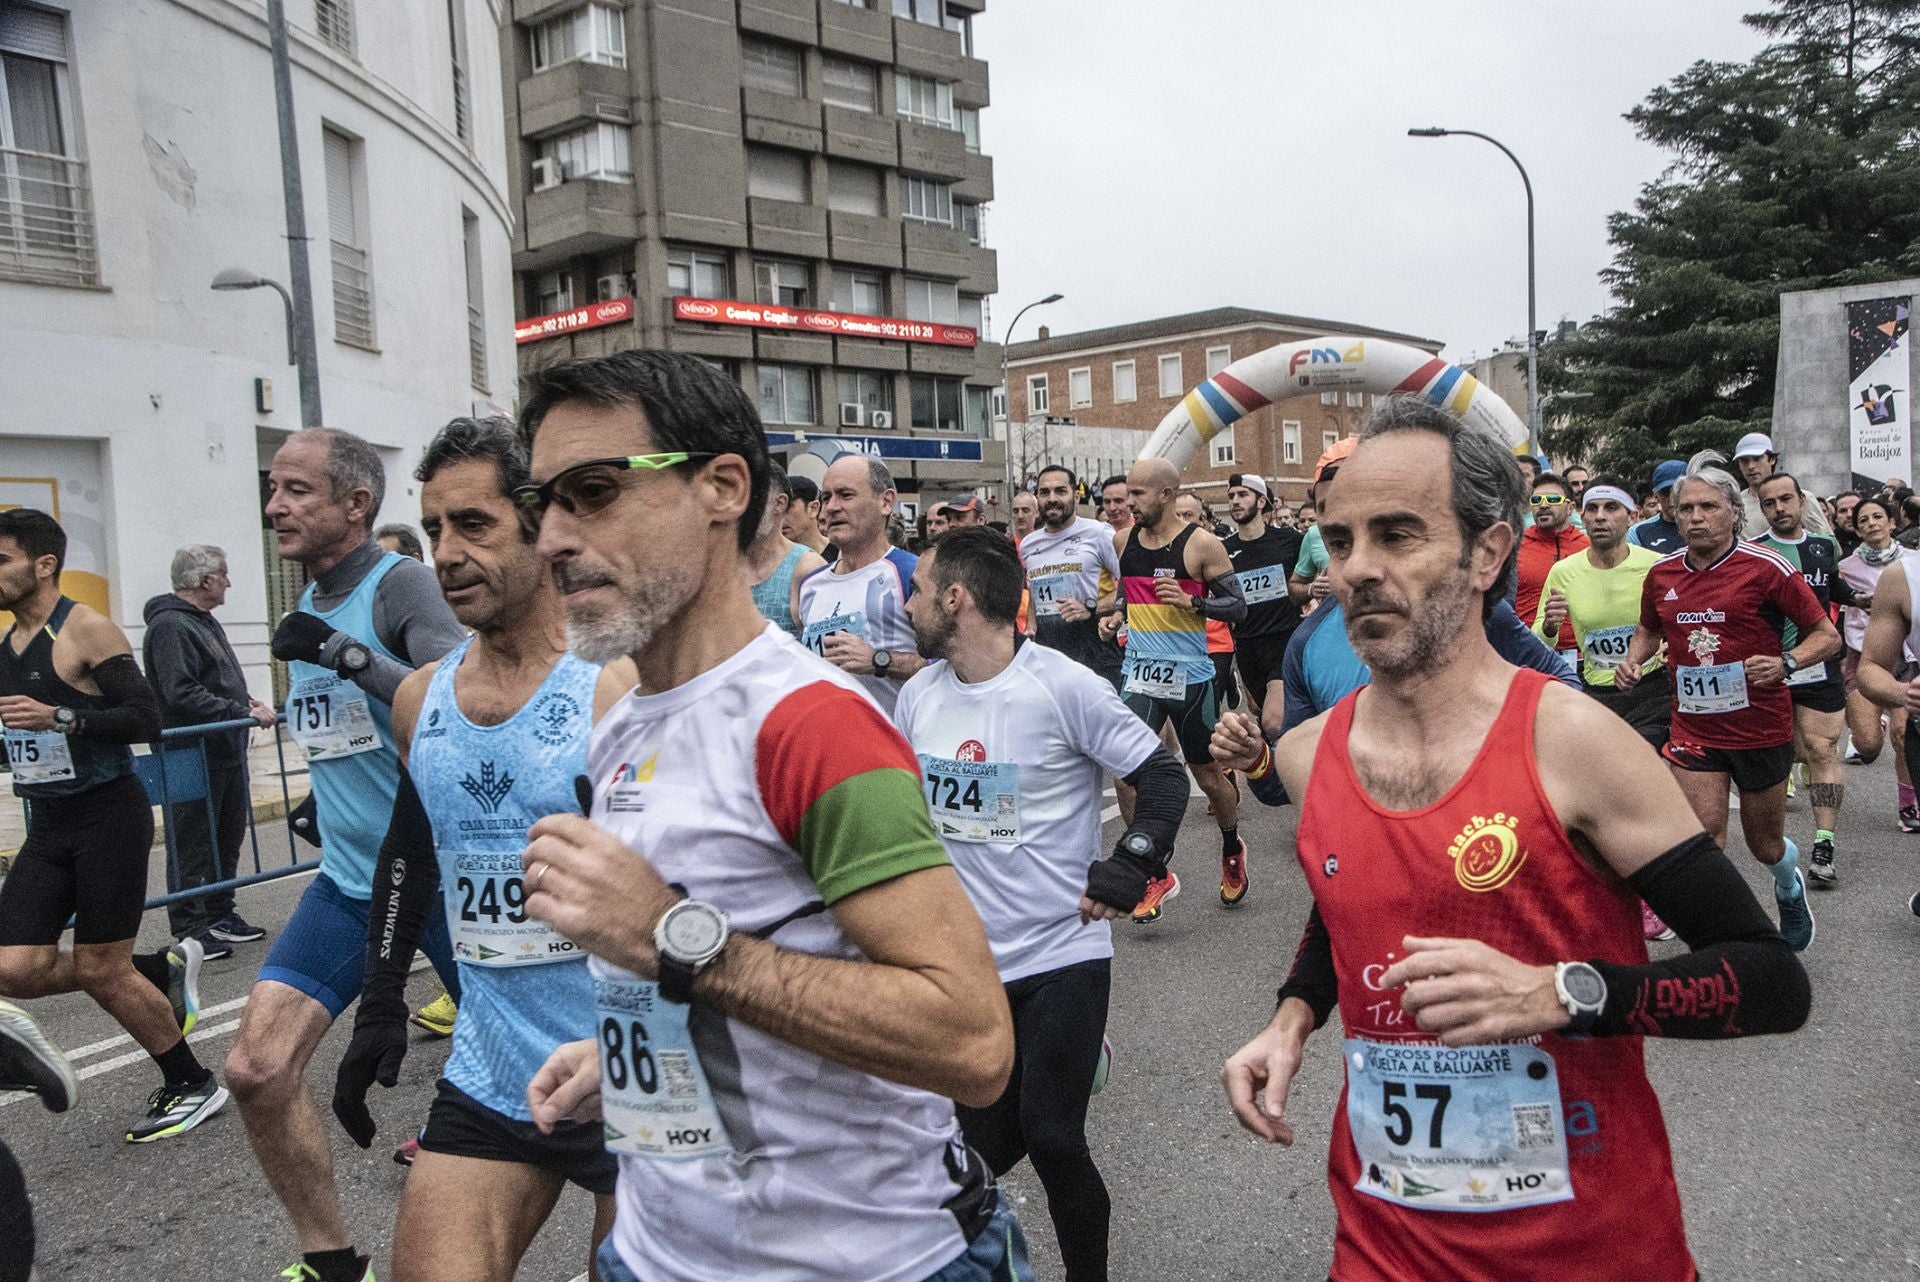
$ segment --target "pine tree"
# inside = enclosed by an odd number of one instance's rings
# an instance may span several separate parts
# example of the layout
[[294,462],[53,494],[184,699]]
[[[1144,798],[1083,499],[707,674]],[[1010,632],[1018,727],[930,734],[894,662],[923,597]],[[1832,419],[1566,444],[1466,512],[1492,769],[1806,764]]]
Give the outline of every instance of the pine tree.
[[1548,409],[1547,445],[1555,453],[1644,477],[1655,461],[1711,447],[1729,453],[1739,434],[1769,429],[1773,407],[1780,293],[1920,274],[1920,0],[1773,0],[1771,9],[1743,20],[1772,41],[1748,63],[1698,62],[1627,114],[1639,134],[1674,157],[1663,177],[1645,186],[1631,211],[1609,217],[1613,263],[1600,274],[1614,300],[1607,313],[1543,352],[1542,387],[1561,401]]

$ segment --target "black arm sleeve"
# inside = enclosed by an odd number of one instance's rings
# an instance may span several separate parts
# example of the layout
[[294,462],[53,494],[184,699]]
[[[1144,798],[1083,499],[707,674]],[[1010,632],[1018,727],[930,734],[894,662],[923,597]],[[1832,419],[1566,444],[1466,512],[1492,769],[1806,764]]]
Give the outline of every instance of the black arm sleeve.
[[1140,765],[1122,781],[1137,791],[1131,830],[1142,831],[1152,839],[1164,862],[1171,855],[1188,803],[1190,791],[1186,769],[1163,746],[1158,748]]
[[106,743],[127,744],[156,742],[161,738],[161,721],[157,699],[153,689],[131,654],[117,655],[94,667],[90,673],[110,707],[79,711],[75,733],[87,739]]
[[1307,1003],[1313,1012],[1315,1030],[1324,1025],[1337,1003],[1337,974],[1333,965],[1329,933],[1316,905],[1310,912],[1289,976],[1277,992],[1277,1004],[1295,997]]
[[1692,949],[1687,954],[1638,967],[1594,960],[1608,987],[1608,998],[1594,1031],[1596,1035],[1630,1034],[1703,1039],[1790,1032],[1804,1024],[1810,1010],[1810,982],[1800,962],[1720,848],[1703,832],[1653,860],[1628,880],[1644,900]]
[[405,988],[412,959],[438,895],[439,873],[431,826],[408,771],[403,768],[387,834],[380,850],[373,879],[366,946],[365,980],[355,1027],[382,1022],[404,1022],[407,1015]]
[[1243,588],[1237,576],[1231,573],[1214,578],[1208,585],[1212,593],[1198,601],[1201,612],[1208,618],[1228,623],[1240,622],[1245,619],[1248,607],[1245,600]]

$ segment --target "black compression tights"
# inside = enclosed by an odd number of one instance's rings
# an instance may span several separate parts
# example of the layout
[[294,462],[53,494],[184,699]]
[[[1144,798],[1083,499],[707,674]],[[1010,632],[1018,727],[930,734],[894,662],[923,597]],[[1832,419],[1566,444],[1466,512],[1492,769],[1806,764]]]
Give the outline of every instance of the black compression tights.
[[1107,1189],[1089,1151],[1084,1130],[1090,1092],[1105,1030],[1111,979],[1111,962],[1103,958],[1008,982],[1006,992],[1014,1023],[1016,1056],[1009,1084],[999,1101],[984,1109],[957,1109],[967,1141],[984,1158],[997,1178],[1027,1157],[1045,1189],[1068,1282],[1106,1282],[1111,1204]]

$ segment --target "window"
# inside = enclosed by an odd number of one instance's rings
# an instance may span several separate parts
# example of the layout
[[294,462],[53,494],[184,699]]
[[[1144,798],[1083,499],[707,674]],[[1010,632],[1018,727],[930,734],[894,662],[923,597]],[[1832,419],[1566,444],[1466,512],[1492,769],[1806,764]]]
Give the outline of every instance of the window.
[[562,181],[593,180],[630,183],[632,176],[629,150],[630,138],[628,126],[601,123],[542,140],[539,145],[540,157],[558,164]]
[[533,70],[537,72],[575,60],[601,63],[617,67],[626,67],[624,17],[620,11],[604,4],[591,3],[534,26],[530,32]]
[[1225,346],[1207,347],[1205,354],[1207,377],[1211,378],[1229,365],[1232,359],[1230,347]]
[[354,29],[351,0],[314,0],[315,29],[322,39],[341,51],[350,55],[354,52]]
[[749,88],[789,96],[801,96],[803,92],[803,65],[801,53],[795,47],[762,40],[748,38],[742,40],[743,82]]
[[323,163],[326,185],[336,341],[372,349],[375,341],[372,282],[366,240],[364,144],[331,129],[323,129]]
[[1069,370],[1069,408],[1089,408],[1093,402],[1091,376],[1091,371],[1088,366]]
[[903,216],[910,219],[951,224],[953,217],[950,185],[910,175],[901,175],[901,200]]
[[964,134],[966,151],[971,154],[977,154],[981,151],[980,130],[980,113],[978,108],[962,107],[957,109],[960,131]]
[[957,431],[962,427],[963,393],[960,380],[917,375],[909,378],[911,427],[918,429]]
[[877,271],[837,268],[833,272],[832,308],[837,311],[865,315],[886,316],[886,294],[884,277]]
[[963,426],[970,434],[986,437],[990,419],[989,408],[993,395],[993,389],[969,385],[964,388],[965,401]]
[[1112,369],[1112,398],[1115,403],[1130,403],[1137,400],[1135,360],[1113,362]]
[[956,283],[911,276],[904,278],[905,314],[909,319],[957,324],[959,320],[958,288]]
[[817,422],[814,394],[813,371],[808,367],[761,363],[759,367],[759,408],[762,421],[769,424],[813,424]]
[[1349,390],[1345,395],[1345,403],[1348,408],[1358,408],[1363,406],[1365,402],[1365,392]]
[[828,208],[840,212],[878,217],[882,212],[882,171],[872,166],[831,159],[828,163]]
[[455,133],[462,141],[471,143],[471,126],[467,63],[467,34],[462,0],[447,0],[447,13],[449,28]]
[[463,207],[461,212],[467,308],[467,332],[470,360],[470,374],[473,387],[483,392],[487,391],[486,327],[483,303],[484,283],[478,217]]
[[670,295],[706,298],[731,298],[730,262],[727,255],[721,252],[669,246],[667,250],[668,282]]
[[1327,450],[1331,449],[1338,443],[1339,435],[1336,431],[1325,431],[1323,434],[1323,453]]
[[952,97],[952,86],[929,78],[899,71],[895,76],[897,112],[900,116],[920,123],[951,129],[958,128]]
[[1229,425],[1216,434],[1210,442],[1210,464],[1215,467],[1230,466],[1236,463],[1235,442],[1235,428]]
[[0,276],[54,284],[84,286],[98,283],[94,223],[85,164],[75,157],[68,86],[66,16],[32,7],[0,5],[0,148],[15,149],[0,153]]
[[1185,395],[1186,389],[1182,373],[1182,357],[1176,353],[1159,356],[1158,363],[1159,395],[1164,398],[1177,398]]
[[870,10],[875,7],[875,0],[838,0],[838,2],[848,5],[850,7]]
[[985,299],[980,295],[959,294],[959,311],[958,320],[961,324],[972,328],[985,340]]
[[1329,391],[1325,391],[1320,394],[1320,404],[1327,406],[1334,406],[1338,404],[1339,395],[1337,392]]
[[828,55],[823,59],[823,98],[826,103],[866,112],[876,112],[878,105],[877,77],[874,68],[865,64]]
[[535,280],[535,314],[544,315],[570,310],[574,306],[571,274],[563,270],[543,274]]
[[811,307],[811,295],[808,267],[802,263],[758,258],[754,264],[756,299],[759,303],[799,308]]
[[1301,463],[1301,424],[1297,421],[1287,420],[1282,423],[1283,446],[1282,464],[1297,465]]
[[810,202],[809,162],[806,156],[799,153],[752,146],[747,146],[746,151],[749,196],[804,204]]
[[[857,404],[862,407],[866,423],[870,425],[874,412],[891,412],[893,403],[893,376],[885,373],[843,370],[837,373],[838,401],[842,404]],[[835,424],[840,421],[836,415]]]
[[1029,416],[1049,414],[1050,404],[1048,375],[1043,374],[1027,376],[1027,412]]
[[952,30],[960,31],[960,15],[947,13],[942,0],[892,0],[892,11],[895,16],[938,27],[943,25]]
[[952,201],[952,224],[955,229],[965,234],[969,242],[975,245],[983,245],[983,208],[978,202]]
[[991,388],[991,411],[993,416],[997,418],[1004,418],[1006,414],[1006,395],[1004,387]]

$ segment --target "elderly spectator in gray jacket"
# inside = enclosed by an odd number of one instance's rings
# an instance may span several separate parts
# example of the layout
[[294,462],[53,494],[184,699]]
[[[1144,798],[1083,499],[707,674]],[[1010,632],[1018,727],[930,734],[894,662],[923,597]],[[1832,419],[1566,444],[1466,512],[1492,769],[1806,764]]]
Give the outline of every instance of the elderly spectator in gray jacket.
[[[213,611],[224,603],[230,584],[225,552],[212,545],[191,545],[176,551],[170,571],[174,592],[153,598],[145,605],[144,667],[160,701],[163,725],[172,728],[249,718],[262,727],[274,724],[275,710],[249,695],[238,659]],[[173,832],[183,888],[234,878],[248,826],[250,796],[246,770],[247,730],[240,728],[198,736],[205,749],[208,797],[170,806],[166,825]],[[170,924],[176,937],[200,939],[210,959],[231,955],[231,943],[262,939],[265,933],[238,915],[231,890],[169,905]],[[174,744],[172,751],[190,751],[191,738]]]

